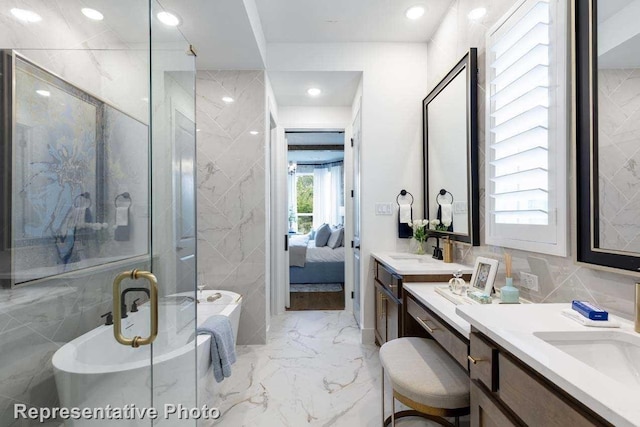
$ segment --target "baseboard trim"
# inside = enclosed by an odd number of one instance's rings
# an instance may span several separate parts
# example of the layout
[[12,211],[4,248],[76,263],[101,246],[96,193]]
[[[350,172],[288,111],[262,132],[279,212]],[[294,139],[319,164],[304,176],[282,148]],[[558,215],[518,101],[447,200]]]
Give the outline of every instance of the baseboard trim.
[[375,342],[375,335],[374,328],[362,328],[361,331],[361,343],[364,344],[374,344]]

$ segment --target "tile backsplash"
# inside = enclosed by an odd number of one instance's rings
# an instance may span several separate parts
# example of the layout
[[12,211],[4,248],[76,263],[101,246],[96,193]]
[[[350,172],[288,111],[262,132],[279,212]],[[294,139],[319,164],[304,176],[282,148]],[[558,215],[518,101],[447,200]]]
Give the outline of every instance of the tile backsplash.
[[[633,317],[634,283],[639,279],[632,276],[602,271],[576,264],[572,257],[558,257],[485,245],[482,240],[482,246],[476,247],[457,245],[456,259],[471,265],[477,256],[484,256],[501,259],[505,250],[513,255],[514,284],[520,288],[522,296],[535,302],[566,302],[576,299],[586,300],[599,304],[614,313],[629,318]],[[484,233],[484,186],[485,178],[484,157],[485,131],[484,127],[485,73],[485,39],[488,29],[517,2],[513,0],[499,0],[488,2],[482,2],[478,0],[455,0],[428,43],[428,74],[429,89],[433,88],[471,47],[478,47],[479,79],[478,95],[479,99],[480,190],[481,237]],[[523,289],[520,285],[520,272],[529,272],[538,276],[540,288],[536,291]],[[473,22],[467,17],[470,11],[481,6],[487,8],[487,14],[479,20]],[[496,287],[501,287],[505,280],[504,266],[502,262],[496,281]],[[568,176],[573,176],[573,170]]]

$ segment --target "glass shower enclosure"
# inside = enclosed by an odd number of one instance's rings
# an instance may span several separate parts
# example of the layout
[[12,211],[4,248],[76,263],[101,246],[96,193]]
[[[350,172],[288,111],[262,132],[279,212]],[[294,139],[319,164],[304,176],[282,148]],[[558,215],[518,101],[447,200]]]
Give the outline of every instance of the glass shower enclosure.
[[195,426],[197,405],[198,353],[207,354],[196,334],[195,95],[195,54],[178,26],[165,25],[157,15],[170,11],[154,0],[0,0],[0,346],[0,426],[52,425]]

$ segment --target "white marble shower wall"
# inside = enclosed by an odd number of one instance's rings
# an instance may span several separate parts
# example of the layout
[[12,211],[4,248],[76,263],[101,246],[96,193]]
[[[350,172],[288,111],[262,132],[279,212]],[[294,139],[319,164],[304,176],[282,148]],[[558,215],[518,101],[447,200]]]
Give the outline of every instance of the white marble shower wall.
[[[238,344],[264,344],[266,340],[265,309],[266,252],[265,235],[266,228],[265,197],[265,96],[264,71],[211,71],[197,72],[196,101],[198,177],[198,270],[208,288],[234,291],[244,296],[238,335]],[[231,97],[234,101],[230,103],[223,102],[222,97]]]
[[[598,304],[617,314],[630,318],[633,314],[634,284],[636,280],[629,276],[596,270],[575,264],[572,257],[559,257],[484,245],[485,169],[484,165],[485,131],[485,52],[486,34],[490,27],[518,1],[512,0],[456,0],[449,9],[442,22],[428,43],[428,74],[429,91],[434,87],[471,47],[477,47],[479,72],[478,86],[479,114],[479,137],[481,246],[473,248],[459,245],[456,253],[457,259],[473,264],[476,256],[487,256],[501,259],[503,252],[507,251],[513,255],[514,283],[519,286],[519,272],[531,272],[539,276],[539,291],[535,292],[520,288],[524,297],[537,302],[567,302],[573,299],[587,300]],[[487,13],[481,20],[471,21],[468,17],[468,12],[479,7],[486,7]],[[504,268],[502,264],[495,285],[500,288],[504,282]],[[569,171],[569,183],[573,182],[574,171]],[[576,191],[571,186],[570,192]]]

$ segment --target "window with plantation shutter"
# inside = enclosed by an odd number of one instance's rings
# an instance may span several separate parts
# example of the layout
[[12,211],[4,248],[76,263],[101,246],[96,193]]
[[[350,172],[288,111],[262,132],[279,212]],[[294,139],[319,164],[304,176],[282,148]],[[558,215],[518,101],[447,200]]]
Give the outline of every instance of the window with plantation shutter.
[[489,31],[487,37],[487,75],[486,176],[486,222],[485,235],[487,244],[567,256],[567,185],[566,181],[568,136],[567,95],[567,35],[566,2],[550,0],[525,0],[520,2]]

